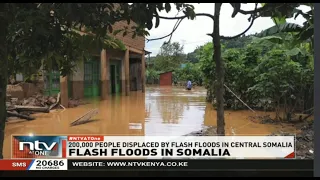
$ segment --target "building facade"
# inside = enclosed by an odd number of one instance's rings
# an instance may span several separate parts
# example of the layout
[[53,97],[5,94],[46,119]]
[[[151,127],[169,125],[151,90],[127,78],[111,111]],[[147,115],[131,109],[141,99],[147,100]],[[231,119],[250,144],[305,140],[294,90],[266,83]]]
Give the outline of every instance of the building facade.
[[[48,94],[54,94],[60,91],[61,104],[67,108],[69,99],[70,98],[76,99],[100,97],[103,101],[108,96],[114,94],[130,95],[130,91],[140,91],[145,92],[145,56],[148,52],[145,49],[145,38],[137,35],[134,39],[129,35],[124,37],[119,33],[115,37],[123,42],[126,47],[125,51],[110,49],[103,49],[98,53],[93,55],[93,58],[89,61],[78,61],[74,73],[64,77],[60,77],[59,72],[54,72],[54,71],[47,75],[45,85],[45,91]],[[115,23],[112,29],[116,30],[128,26],[127,21]],[[129,27],[135,25],[132,21]]]

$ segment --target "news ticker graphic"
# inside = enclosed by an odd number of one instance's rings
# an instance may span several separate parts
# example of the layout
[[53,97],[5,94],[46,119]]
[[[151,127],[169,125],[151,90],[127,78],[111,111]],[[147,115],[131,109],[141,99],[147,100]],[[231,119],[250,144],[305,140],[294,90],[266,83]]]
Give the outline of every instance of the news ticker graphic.
[[65,158],[72,159],[107,159],[105,158],[130,159],[134,158],[143,159],[169,159],[182,159],[186,158],[207,159],[215,158],[222,159],[260,159],[266,158],[281,159],[288,158],[292,159],[295,158],[295,136],[204,136],[200,137],[196,136],[179,136],[175,137],[167,136],[91,136],[74,135],[72,136],[12,136],[12,158],[17,159],[25,158],[40,159],[44,158],[49,159]]
[[0,160],[0,170],[67,170],[68,168],[68,160],[66,159],[18,159],[16,160]]
[[217,171],[244,170],[283,170],[288,171],[293,170],[297,171],[298,170],[304,171],[313,169],[313,160],[294,160],[294,161],[285,159],[279,160],[227,160],[223,159],[207,160],[156,160],[152,159],[146,160],[113,160],[81,159],[83,160],[75,159],[8,159],[6,160],[0,160],[0,171],[34,171],[57,170],[69,170],[82,171],[99,170],[103,171],[108,170],[143,170],[159,170],[163,169],[174,170],[213,170]]

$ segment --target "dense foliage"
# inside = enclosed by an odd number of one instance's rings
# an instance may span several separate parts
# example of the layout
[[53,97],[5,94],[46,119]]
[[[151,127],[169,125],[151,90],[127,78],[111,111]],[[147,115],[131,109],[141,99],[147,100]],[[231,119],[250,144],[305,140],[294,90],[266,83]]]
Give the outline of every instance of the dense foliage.
[[[254,36],[243,36],[231,41],[222,41],[222,56],[225,62],[225,67],[226,71],[225,78],[225,84],[233,93],[226,89],[225,96],[225,107],[234,110],[247,108],[235,95],[252,108],[256,109],[277,111],[279,113],[277,118],[288,119],[291,113],[307,110],[313,107],[313,78],[314,72],[312,49],[309,41],[297,44],[292,33],[279,33],[274,36],[269,36],[262,38],[258,38]],[[176,61],[173,80],[175,83],[180,82],[184,83],[189,80],[196,84],[205,86],[208,90],[207,100],[214,103],[214,88],[212,85],[215,79],[215,64],[212,60],[213,52],[213,43],[208,43],[197,48],[186,56],[180,54],[179,61]],[[162,68],[156,64],[147,70],[147,77],[159,80],[159,72],[163,69],[167,70],[172,68],[167,61],[175,61],[172,57],[168,58],[164,61],[158,57],[154,57],[153,62],[158,61]],[[185,62],[183,67],[178,66],[181,62]],[[189,61],[190,54],[195,54]],[[160,58],[164,58],[163,54],[163,50]]]
[[[308,42],[302,43],[293,47],[291,45],[293,40],[290,34],[283,35],[284,43],[275,42],[275,39],[280,40],[281,36],[258,39],[251,36],[251,41],[244,48],[223,48],[223,58],[225,62],[226,75],[225,76],[225,85],[247,104],[252,108],[268,110],[275,110],[278,112],[284,112],[282,116],[277,118],[288,119],[291,113],[305,110],[313,107],[313,56],[310,52],[310,47]],[[208,90],[208,101],[214,101],[212,82],[215,76],[214,69],[214,64],[212,61],[212,43],[208,43],[202,47],[199,55],[202,72],[204,76],[204,83]],[[227,89],[225,93],[225,104],[227,108],[238,109],[247,108]]]

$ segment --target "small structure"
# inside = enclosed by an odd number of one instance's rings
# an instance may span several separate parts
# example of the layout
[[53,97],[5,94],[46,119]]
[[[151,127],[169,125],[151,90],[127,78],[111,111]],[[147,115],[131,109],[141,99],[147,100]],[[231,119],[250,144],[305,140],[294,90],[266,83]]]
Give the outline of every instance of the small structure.
[[172,71],[168,72],[165,72],[160,74],[160,86],[172,86],[172,78],[173,80],[172,75]]

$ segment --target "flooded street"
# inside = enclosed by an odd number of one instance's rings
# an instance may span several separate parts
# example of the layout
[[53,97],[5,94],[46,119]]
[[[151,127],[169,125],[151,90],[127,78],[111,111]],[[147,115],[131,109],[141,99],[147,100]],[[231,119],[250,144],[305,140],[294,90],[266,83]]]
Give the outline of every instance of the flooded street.
[[[131,92],[129,96],[110,96],[108,100],[103,101],[93,100],[88,104],[77,107],[64,110],[54,111],[48,114],[35,114],[36,120],[32,121],[10,122],[6,124],[6,130],[4,154],[5,158],[10,158],[11,138],[11,134],[35,134],[42,135],[85,134],[122,135],[143,136],[159,136],[182,135],[187,134],[193,131],[201,130],[203,127],[216,125],[216,112],[211,105],[205,102],[206,90],[198,87],[190,92],[182,88],[172,87],[148,87],[145,94],[138,92]],[[225,111],[226,131],[227,134],[246,135],[259,135],[270,134],[275,131],[284,130],[294,132],[294,127],[284,127],[280,125],[271,125],[254,123],[248,119],[256,114],[248,110],[243,111]],[[70,127],[70,123],[94,108],[99,108],[99,114],[93,118],[91,122],[86,124]],[[258,115],[264,115],[267,113],[261,112],[257,112]]]

